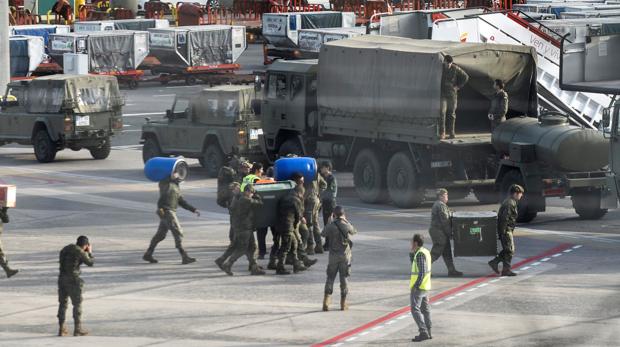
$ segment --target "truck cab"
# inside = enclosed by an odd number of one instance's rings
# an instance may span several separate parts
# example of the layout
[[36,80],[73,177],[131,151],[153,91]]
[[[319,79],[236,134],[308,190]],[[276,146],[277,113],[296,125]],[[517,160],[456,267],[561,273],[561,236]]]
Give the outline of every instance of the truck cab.
[[167,111],[164,121],[153,121],[148,119],[142,128],[143,158],[145,162],[155,156],[182,155],[186,157],[198,159],[210,177],[216,177],[219,170],[224,163],[226,155],[236,154],[254,160],[260,160],[262,156],[258,140],[262,132],[260,117],[260,109],[256,95],[254,86],[243,86],[226,85],[204,89],[199,94],[184,96],[177,96],[171,108]]
[[313,153],[313,149],[304,144],[302,137],[314,137],[318,135],[317,78],[318,60],[297,60],[295,61],[277,61],[270,65],[266,72],[265,85],[262,104],[262,111],[265,122],[263,122],[264,146],[271,160],[278,156],[294,153],[300,155]]
[[110,152],[110,138],[123,129],[121,108],[124,103],[119,90],[116,78],[108,76],[94,76],[54,75],[27,81],[17,81],[9,83],[6,94],[2,98],[0,117],[0,145],[14,143],[33,146],[36,158],[39,162],[46,163],[54,160],[57,152],[66,148],[77,151],[83,148],[88,149],[94,159],[106,159]]

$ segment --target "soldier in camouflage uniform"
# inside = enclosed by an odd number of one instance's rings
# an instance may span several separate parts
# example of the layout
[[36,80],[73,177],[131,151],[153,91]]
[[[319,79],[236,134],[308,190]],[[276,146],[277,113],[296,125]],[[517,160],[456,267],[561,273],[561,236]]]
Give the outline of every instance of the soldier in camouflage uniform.
[[256,212],[263,204],[260,195],[255,194],[255,190],[252,184],[246,184],[243,192],[238,198],[234,200],[231,209],[231,220],[233,232],[233,241],[229,247],[222,256],[215,261],[219,268],[230,276],[234,275],[231,270],[232,266],[239,258],[245,254],[248,258],[249,266],[252,275],[262,275],[266,273],[258,266],[256,261],[257,255],[257,246],[253,234],[255,228],[254,217]]
[[306,250],[307,254],[312,255],[316,253],[323,254],[323,248],[319,223],[319,212],[321,208],[321,193],[327,188],[327,184],[321,175],[319,173],[316,179],[309,182],[305,182],[304,186],[305,190],[304,203],[304,217],[306,221],[306,225],[309,231],[309,236],[307,240],[307,246]]
[[448,276],[453,277],[462,277],[463,273],[456,270],[454,264],[450,239],[452,235],[451,222],[451,213],[447,205],[448,199],[448,191],[445,189],[438,189],[437,194],[437,199],[432,208],[431,213],[431,223],[429,231],[433,244],[431,251],[431,259],[433,263],[442,256],[448,270]]
[[334,210],[333,222],[324,228],[322,235],[328,241],[329,261],[327,268],[327,278],[325,286],[323,305],[323,311],[328,311],[333,291],[333,285],[336,277],[339,273],[340,282],[341,300],[340,305],[342,310],[348,310],[346,299],[348,292],[347,278],[350,274],[350,269],[352,254],[350,236],[356,234],[356,230],[346,218],[344,210],[341,206],[336,206]]
[[494,87],[495,93],[492,98],[490,107],[488,117],[491,122],[491,131],[492,131],[503,122],[506,121],[506,115],[508,111],[508,95],[504,89],[504,84],[502,80],[496,79],[494,82]]
[[453,58],[449,55],[444,56],[444,61],[441,85],[441,119],[439,123],[440,128],[439,131],[441,140],[446,137],[446,130],[448,133],[450,138],[455,138],[455,127],[458,91],[458,90],[465,86],[469,78],[466,72],[453,63]]
[[[9,267],[7,258],[2,248],[2,244],[0,239],[0,265],[4,270],[6,274],[7,278],[9,278],[13,276],[19,272],[19,270],[13,269]],[[8,208],[3,206],[0,210],[0,237],[3,230],[3,223],[9,223]]]
[[289,253],[292,253],[293,269],[295,273],[306,270],[305,266],[297,259],[297,248],[298,244],[296,238],[296,230],[303,221],[303,209],[302,200],[305,192],[302,184],[298,184],[289,194],[278,201],[278,217],[276,229],[280,237],[280,245],[277,256],[276,274],[283,275],[287,275],[291,273],[285,268],[285,262]]
[[74,331],[74,336],[83,336],[88,334],[87,330],[82,329],[81,320],[82,309],[81,309],[83,285],[83,281],[80,277],[80,267],[82,263],[88,266],[94,266],[94,259],[92,255],[92,247],[86,236],[80,236],[77,240],[76,244],[71,244],[64,247],[59,254],[60,272],[58,280],[58,289],[59,307],[57,316],[59,323],[59,329],[58,336],[67,336],[68,332],[65,326],[65,317],[69,297],[73,305]]
[[488,262],[489,266],[498,274],[500,274],[498,266],[501,261],[503,264],[501,276],[516,276],[516,273],[512,272],[511,267],[511,261],[515,251],[513,234],[518,214],[518,202],[523,196],[524,190],[520,185],[514,184],[510,187],[509,192],[510,196],[503,201],[498,212],[498,236],[502,246],[502,250],[495,258]]
[[171,231],[175,241],[175,245],[182,257],[182,264],[189,264],[195,262],[197,259],[189,257],[182,245],[183,232],[178,220],[176,213],[177,207],[179,206],[199,216],[200,212],[196,208],[191,205],[182,197],[179,185],[180,181],[178,173],[175,172],[170,179],[166,179],[159,182],[160,197],[158,201],[158,207],[157,214],[161,220],[157,231],[152,239],[149,247],[143,256],[143,260],[152,263],[159,262],[152,256],[158,243],[165,239],[167,232]]

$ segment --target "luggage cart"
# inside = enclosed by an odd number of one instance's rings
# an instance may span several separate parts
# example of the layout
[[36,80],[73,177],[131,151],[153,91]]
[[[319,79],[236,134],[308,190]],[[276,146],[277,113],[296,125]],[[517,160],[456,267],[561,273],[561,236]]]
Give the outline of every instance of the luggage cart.
[[128,70],[126,71],[113,71],[109,72],[91,73],[97,75],[103,75],[116,76],[119,83],[126,85],[129,89],[133,90],[138,88],[140,82],[144,74],[144,70]]
[[163,65],[157,65],[152,67],[151,72],[157,76],[143,81],[157,81],[163,85],[167,85],[170,81],[184,81],[186,85],[194,85],[200,82],[213,85],[218,84],[244,84],[253,83],[254,79],[254,75],[244,74],[237,74],[234,72],[240,69],[240,64],[221,64],[215,65],[186,67]]

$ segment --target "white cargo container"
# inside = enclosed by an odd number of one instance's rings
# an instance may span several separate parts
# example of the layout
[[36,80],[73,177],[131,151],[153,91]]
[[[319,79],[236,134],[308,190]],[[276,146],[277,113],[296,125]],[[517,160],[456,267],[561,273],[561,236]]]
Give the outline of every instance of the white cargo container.
[[16,186],[12,185],[0,185],[0,207],[16,208]]
[[360,36],[366,34],[366,27],[354,27],[350,28],[334,28],[312,29],[301,29],[298,33],[299,36],[298,43],[299,48],[304,51],[318,53],[321,47],[324,43],[339,40]]
[[166,19],[126,19],[124,20],[116,20],[94,21],[74,22],[74,32],[108,31],[113,30],[126,30],[145,31],[152,28],[169,28],[169,21]]
[[84,32],[107,31],[115,30],[114,22],[110,20],[111,21],[93,21],[75,22],[73,26],[73,30],[77,33]]
[[262,33],[264,38],[275,47],[294,48],[298,48],[298,31],[302,29],[343,28],[348,28],[355,27],[356,20],[354,12],[318,11],[320,12],[300,12],[278,13],[264,13],[262,20]]

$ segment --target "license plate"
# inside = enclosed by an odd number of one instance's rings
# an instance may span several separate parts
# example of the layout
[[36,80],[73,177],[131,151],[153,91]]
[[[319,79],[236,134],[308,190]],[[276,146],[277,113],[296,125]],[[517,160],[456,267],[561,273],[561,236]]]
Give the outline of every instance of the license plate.
[[261,129],[250,129],[250,140],[257,140],[258,138],[258,136],[263,134],[263,130]]
[[76,116],[76,122],[75,122],[77,127],[86,126],[90,126],[90,120],[89,116]]

